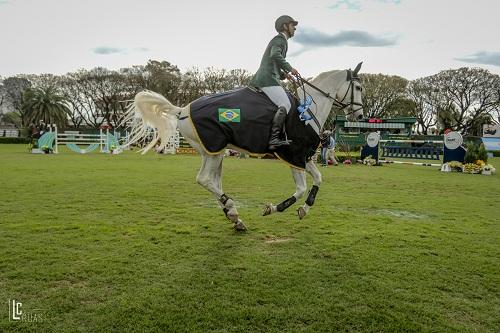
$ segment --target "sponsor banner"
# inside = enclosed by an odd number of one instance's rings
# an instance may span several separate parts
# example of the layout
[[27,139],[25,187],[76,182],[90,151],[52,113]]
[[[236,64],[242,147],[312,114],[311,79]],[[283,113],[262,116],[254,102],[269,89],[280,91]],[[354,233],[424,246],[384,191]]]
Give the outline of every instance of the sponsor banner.
[[372,133],[369,133],[366,140],[369,147],[376,147],[379,142],[380,138],[379,134],[375,132],[370,132]]
[[499,124],[495,124],[491,125],[489,124],[484,124],[483,127],[483,137],[489,137],[500,138],[500,126]]
[[500,151],[500,137],[483,137],[482,140],[486,150],[489,151]]
[[461,134],[457,132],[452,131],[444,135],[444,144],[448,149],[452,150],[456,149],[462,145],[463,143],[463,138]]

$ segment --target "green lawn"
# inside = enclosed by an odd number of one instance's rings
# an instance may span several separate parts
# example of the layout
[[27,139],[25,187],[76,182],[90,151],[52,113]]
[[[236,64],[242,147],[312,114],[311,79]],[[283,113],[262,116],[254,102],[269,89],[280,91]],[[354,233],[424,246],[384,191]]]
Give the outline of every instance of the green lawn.
[[[432,167],[397,165],[370,167],[359,165],[322,168],[324,181],[312,211],[300,222],[295,213],[298,203],[284,213],[260,217],[262,205],[269,201],[277,203],[295,192],[289,168],[276,160],[226,158],[224,165],[224,189],[238,203],[241,216],[250,230],[245,233],[235,233],[210,194],[194,182],[200,161],[198,156],[141,156],[133,152],[113,156],[96,153],[86,155],[64,152],[58,155],[30,155],[24,145],[0,145],[0,301],[0,332],[286,332],[352,331],[357,332],[500,332],[500,294],[500,175],[445,174]],[[9,321],[8,299],[20,300],[24,316],[38,312],[43,322]],[[500,157],[489,161],[500,168]]]

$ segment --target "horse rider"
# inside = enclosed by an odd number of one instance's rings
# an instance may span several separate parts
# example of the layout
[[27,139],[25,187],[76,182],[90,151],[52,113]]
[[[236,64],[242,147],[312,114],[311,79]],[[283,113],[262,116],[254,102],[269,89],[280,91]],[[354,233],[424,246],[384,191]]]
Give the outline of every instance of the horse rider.
[[286,116],[292,106],[283,87],[281,86],[280,81],[286,78],[291,78],[290,73],[293,75],[298,75],[298,71],[285,60],[288,47],[288,39],[294,36],[298,22],[288,15],[282,15],[275,22],[275,28],[278,33],[269,43],[265,51],[261,61],[260,66],[250,82],[250,86],[260,88],[278,108],[276,113],[273,119],[270,139],[268,145],[270,150],[275,150],[284,145],[289,145],[291,141],[286,141],[280,140],[280,133],[282,132]]

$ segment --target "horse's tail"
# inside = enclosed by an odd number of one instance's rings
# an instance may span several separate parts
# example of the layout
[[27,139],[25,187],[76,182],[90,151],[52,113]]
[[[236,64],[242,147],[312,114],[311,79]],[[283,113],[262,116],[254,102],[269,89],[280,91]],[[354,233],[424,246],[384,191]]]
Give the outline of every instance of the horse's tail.
[[127,146],[131,145],[147,138],[152,134],[152,141],[145,147],[139,150],[144,154],[153,147],[154,147],[160,139],[162,141],[157,150],[161,150],[166,146],[169,141],[175,134],[177,126],[178,116],[182,109],[174,105],[161,95],[151,91],[142,91],[136,95],[134,100],[128,108],[125,114],[125,119],[120,123],[123,125],[132,124]]

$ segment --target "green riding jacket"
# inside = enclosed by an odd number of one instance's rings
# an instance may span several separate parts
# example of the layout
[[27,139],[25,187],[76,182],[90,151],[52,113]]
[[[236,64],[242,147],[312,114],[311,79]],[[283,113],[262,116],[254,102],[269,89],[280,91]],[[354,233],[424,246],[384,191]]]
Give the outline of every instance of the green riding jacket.
[[292,67],[285,59],[288,47],[287,39],[281,32],[270,41],[265,51],[261,61],[260,66],[250,82],[250,86],[257,87],[280,86],[280,81],[285,78],[281,72],[289,73],[292,69]]

